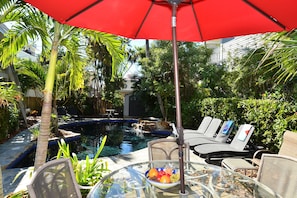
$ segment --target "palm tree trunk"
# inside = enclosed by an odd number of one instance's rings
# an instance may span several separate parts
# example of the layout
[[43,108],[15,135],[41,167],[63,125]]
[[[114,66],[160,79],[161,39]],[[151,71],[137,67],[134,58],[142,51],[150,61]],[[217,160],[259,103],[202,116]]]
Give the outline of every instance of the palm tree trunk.
[[147,38],[145,41],[146,46],[145,44],[146,48],[146,57],[149,58],[150,54],[150,50],[149,41]]
[[60,31],[61,25],[56,22],[55,24],[54,35],[54,39],[52,45],[51,53],[48,72],[47,74],[44,92],[44,98],[41,117],[40,132],[38,136],[37,146],[36,151],[35,158],[35,162],[34,167],[36,171],[38,167],[39,167],[45,163],[47,155],[48,143],[49,136],[50,132],[51,119],[52,105],[52,96],[55,78],[55,70],[57,59],[58,50],[60,35]]
[[165,112],[164,104],[162,99],[160,95],[161,94],[157,94],[157,99],[159,104],[160,110],[164,120],[167,120]]
[[55,95],[56,91],[55,91],[52,101],[52,114],[54,115],[51,120],[52,122],[52,133],[54,133],[56,137],[60,137],[59,131],[58,128],[58,116],[57,107],[56,94]]

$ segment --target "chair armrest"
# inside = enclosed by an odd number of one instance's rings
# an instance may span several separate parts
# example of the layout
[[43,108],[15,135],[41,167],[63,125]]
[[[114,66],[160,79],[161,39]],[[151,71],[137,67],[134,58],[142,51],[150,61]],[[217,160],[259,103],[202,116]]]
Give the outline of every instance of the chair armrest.
[[258,165],[259,167],[260,161],[262,154],[266,153],[270,153],[272,154],[273,152],[269,150],[265,149],[260,149],[262,150],[257,150],[254,154],[252,159],[251,160],[251,161],[253,165]]
[[269,150],[263,149],[259,150],[258,150],[254,153],[253,158],[253,159],[256,158],[260,159],[263,153],[271,153],[272,155],[273,152]]

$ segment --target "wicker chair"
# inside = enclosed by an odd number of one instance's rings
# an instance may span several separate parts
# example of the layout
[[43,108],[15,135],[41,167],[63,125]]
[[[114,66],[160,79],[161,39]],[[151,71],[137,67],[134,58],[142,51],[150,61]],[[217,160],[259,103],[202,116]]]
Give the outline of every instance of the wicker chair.
[[43,165],[34,173],[30,184],[27,186],[29,194],[31,198],[52,198],[56,197],[63,198],[81,198],[82,196],[80,190],[81,187],[77,184],[75,176],[73,170],[72,165],[69,159],[57,159],[48,162]]
[[295,158],[278,154],[263,154],[261,160],[260,166],[258,171],[257,180],[270,188],[275,192],[282,197],[287,198],[296,197],[297,193],[297,158]]

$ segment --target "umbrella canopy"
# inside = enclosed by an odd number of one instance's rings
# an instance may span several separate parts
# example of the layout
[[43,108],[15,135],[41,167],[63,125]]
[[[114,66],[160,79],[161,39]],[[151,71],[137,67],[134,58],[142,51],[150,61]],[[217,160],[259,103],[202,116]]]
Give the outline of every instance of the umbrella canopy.
[[[176,17],[176,33],[178,41],[202,41],[233,36],[276,31],[289,30],[297,26],[297,16],[296,12],[297,2],[294,0],[198,0],[171,0],[177,2],[178,5]],[[25,0],[61,23],[110,33],[130,38],[166,40],[171,40],[171,13],[172,7],[167,0],[68,0]]]
[[172,40],[174,56],[174,73],[176,113],[177,130],[179,134],[179,143],[180,163],[181,193],[185,194],[184,178],[183,155],[183,132],[181,118],[178,65],[178,57],[176,41],[202,41],[256,33],[273,32],[281,31],[285,30],[289,31],[297,27],[296,0],[192,0],[70,0],[25,0],[61,23],[83,28],[101,31],[135,39],[145,39]]

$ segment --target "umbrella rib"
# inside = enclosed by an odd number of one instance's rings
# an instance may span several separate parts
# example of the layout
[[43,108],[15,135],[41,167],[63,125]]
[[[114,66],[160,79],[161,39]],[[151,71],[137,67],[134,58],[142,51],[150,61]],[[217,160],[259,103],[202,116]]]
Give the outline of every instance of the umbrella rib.
[[155,1],[153,0],[147,12],[146,13],[146,14],[141,23],[139,27],[136,32],[135,36],[134,37],[136,38],[140,31],[143,25],[151,10]]
[[65,20],[67,22],[71,20],[84,12],[91,8],[99,3],[103,2],[101,1],[103,0],[96,0],[95,2],[82,9],[69,17]]
[[192,0],[191,3],[191,8],[192,8],[195,19],[196,25],[198,29],[198,32],[200,36],[201,40],[204,40],[202,34],[199,22],[198,23],[198,18],[195,10],[193,4]]
[[285,30],[286,30],[286,26],[284,25],[275,18],[272,16],[271,16],[259,8],[258,7],[247,0],[243,0],[244,2],[254,9],[267,18],[273,22],[277,25]]

